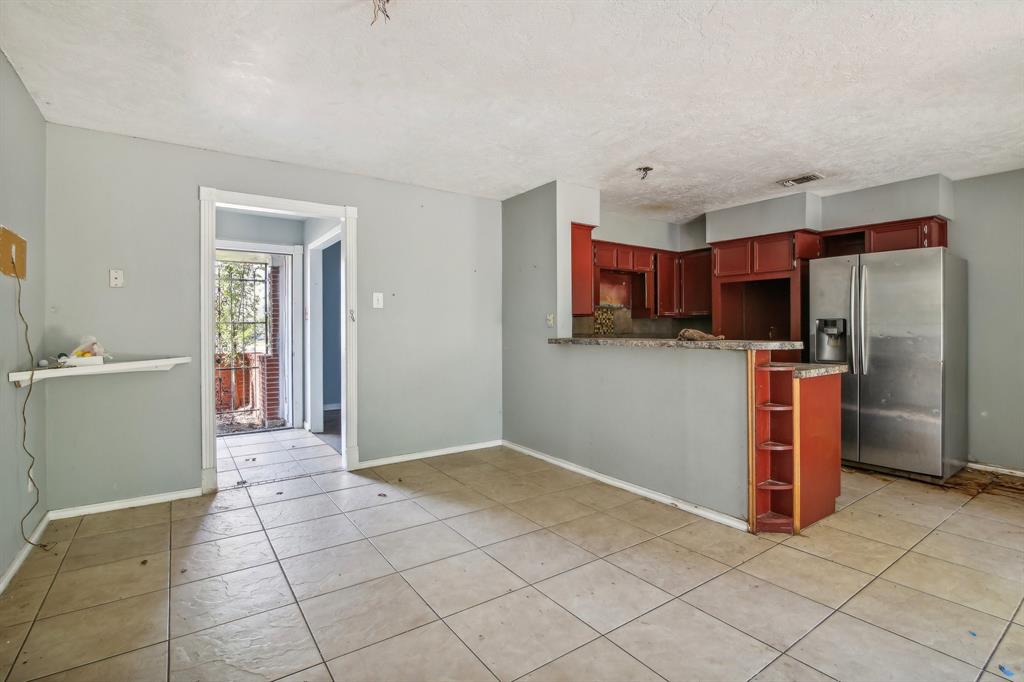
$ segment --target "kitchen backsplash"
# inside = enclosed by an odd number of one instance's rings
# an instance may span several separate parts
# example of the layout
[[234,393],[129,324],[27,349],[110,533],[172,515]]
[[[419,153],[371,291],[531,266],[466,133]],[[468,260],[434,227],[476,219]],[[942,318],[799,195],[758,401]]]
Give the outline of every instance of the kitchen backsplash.
[[573,318],[573,334],[582,336],[599,335],[617,336],[622,335],[635,335],[670,338],[676,336],[682,328],[692,328],[710,332],[711,327],[710,318],[701,317],[680,319],[676,318],[643,318],[633,319],[628,308],[613,306],[596,306],[594,316],[577,316]]

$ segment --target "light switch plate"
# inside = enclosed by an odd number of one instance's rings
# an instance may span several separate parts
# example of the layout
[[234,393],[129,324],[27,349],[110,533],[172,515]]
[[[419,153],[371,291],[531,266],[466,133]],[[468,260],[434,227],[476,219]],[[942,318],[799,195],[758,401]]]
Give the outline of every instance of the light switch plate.
[[372,307],[375,309],[382,309],[384,306],[384,294],[381,292],[373,292],[372,297]]
[[554,314],[549,312],[546,316],[546,324],[548,328],[554,328],[555,325]]
[[124,272],[123,270],[115,269],[109,269],[109,286],[112,288],[121,288],[125,286]]

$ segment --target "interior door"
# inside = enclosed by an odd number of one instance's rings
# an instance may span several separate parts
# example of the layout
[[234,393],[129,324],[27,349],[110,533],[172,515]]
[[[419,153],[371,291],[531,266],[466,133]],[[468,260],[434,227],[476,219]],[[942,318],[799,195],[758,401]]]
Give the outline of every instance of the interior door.
[[861,255],[862,324],[860,440],[861,462],[935,476],[942,475],[941,457],[942,421],[942,253],[940,249],[913,249]]
[[809,332],[810,358],[812,362],[820,362],[816,352],[816,320],[820,318],[838,318],[846,320],[846,356],[848,360],[848,373],[842,375],[841,415],[842,449],[842,459],[852,461],[860,461],[859,423],[860,401],[858,368],[853,363],[853,332],[856,321],[855,300],[857,278],[859,274],[859,260],[857,255],[818,259],[810,261],[809,310]]

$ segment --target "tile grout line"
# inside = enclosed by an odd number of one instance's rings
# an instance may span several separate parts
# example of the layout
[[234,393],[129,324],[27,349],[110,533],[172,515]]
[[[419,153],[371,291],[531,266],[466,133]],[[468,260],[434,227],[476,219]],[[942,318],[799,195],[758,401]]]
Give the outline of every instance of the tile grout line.
[[53,575],[45,593],[37,608],[35,610],[29,628],[26,632],[25,637],[20,645],[12,662],[11,668],[5,676],[5,680],[11,680],[18,665],[18,660],[24,651],[25,644],[27,643],[38,621],[38,614],[49,595],[66,558],[70,551],[82,522],[81,517],[76,525],[67,549],[58,564],[57,570]]
[[[292,597],[295,608],[297,609],[309,636],[313,643],[320,658],[320,663],[326,667],[326,660],[320,647],[319,643],[313,633],[305,614],[300,605],[298,599],[281,563],[276,550],[266,534],[266,529],[262,520],[257,512],[257,517],[259,520],[262,531],[270,546],[275,560],[274,563],[282,575]],[[266,613],[274,609],[270,609],[266,611],[261,611],[256,614],[252,614],[244,617],[249,617]],[[328,676],[333,678],[328,668]],[[212,627],[218,627],[224,624],[220,624]],[[249,496],[251,503],[252,501],[251,494]],[[294,672],[302,672],[301,671],[292,671]],[[255,505],[253,507],[255,513]]]
[[[898,637],[904,640],[925,648],[931,651],[934,651],[953,660],[961,662],[973,668],[974,665],[953,656],[944,652],[939,651],[927,645],[921,643],[911,638],[874,624],[840,610],[877,580],[881,579],[881,574],[874,578],[853,594],[837,607],[830,616],[817,625],[786,649],[783,653],[786,654],[790,651],[828,620],[834,617],[836,613],[842,613],[846,616],[865,623],[871,626]],[[915,543],[912,547],[905,552],[904,556],[912,551],[919,544],[933,532],[934,530],[923,538]],[[975,677],[976,681],[980,677],[980,673]]]
[[173,504],[169,504],[168,509],[169,525],[168,529],[167,570],[167,629],[166,670],[167,680],[170,681],[171,665],[171,649],[170,645],[171,635],[172,604],[171,595],[172,556],[171,553],[171,530],[173,522]]
[[[471,654],[473,654],[484,668],[493,675],[493,673],[487,665],[477,656],[476,652],[466,645],[450,627],[439,615],[432,605],[421,595],[402,573],[402,572],[397,570],[391,560],[386,557],[372,541],[371,536],[367,536],[364,531],[360,528],[355,523],[348,519],[355,529],[362,535],[364,540],[369,543],[374,550],[391,568],[393,573],[389,575],[398,575],[412,592],[434,615],[435,619],[429,623],[396,634],[392,636],[356,649],[355,649],[335,658],[331,659],[333,661],[353,653],[360,650],[373,646],[382,642],[389,640],[425,626],[437,622],[443,623],[446,628],[462,643]],[[374,578],[372,579],[351,585],[344,588],[339,588],[338,590],[334,590],[330,591],[310,597],[310,599],[319,597],[328,594],[346,589],[349,587],[353,587],[364,584],[380,578]],[[328,660],[324,659],[324,664],[332,678],[333,680],[333,675],[330,671],[330,667],[327,665],[327,661]],[[301,612],[302,610],[301,605],[297,600],[297,604]],[[290,586],[290,581],[288,581],[287,574],[285,574],[285,578],[289,583]],[[433,517],[433,514],[426,510],[425,511]],[[311,630],[311,636],[316,640],[315,634],[313,636]],[[452,529],[458,536],[458,532]],[[415,505],[421,509],[423,508],[418,506],[420,505]],[[440,519],[435,519],[435,521],[440,521]],[[322,652],[321,653],[321,657],[324,658]],[[304,611],[302,616],[305,618]],[[475,546],[475,544],[473,549],[477,549]],[[418,526],[411,526],[414,527],[420,527]],[[386,577],[385,575],[380,577]],[[494,679],[497,679],[496,675]],[[384,505],[378,505],[381,506],[386,506]],[[426,524],[420,524],[423,525],[428,525]],[[320,485],[317,483],[318,487]],[[471,541],[470,544],[473,544]],[[308,628],[308,621],[307,626]],[[318,648],[319,650],[319,643]],[[347,513],[346,516],[347,519]],[[283,573],[283,567],[282,570]]]

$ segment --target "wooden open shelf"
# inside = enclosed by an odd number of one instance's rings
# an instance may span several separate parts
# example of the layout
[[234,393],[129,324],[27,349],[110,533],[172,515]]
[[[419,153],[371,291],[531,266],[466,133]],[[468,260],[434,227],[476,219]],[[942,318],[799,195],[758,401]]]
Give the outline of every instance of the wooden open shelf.
[[777,491],[787,491],[793,489],[793,484],[774,480],[768,479],[759,483],[755,486],[760,490]]
[[792,533],[794,530],[794,523],[792,517],[770,511],[757,515],[757,528],[759,532],[769,532]]
[[792,365],[771,363],[771,353],[767,351],[756,351],[752,360],[755,371],[752,376],[754,387],[752,399],[755,408],[753,418],[752,507],[750,516],[754,519],[752,530],[759,532],[793,532],[796,526],[794,516],[794,475],[793,384]]
[[756,408],[761,411],[775,412],[780,411],[792,411],[793,407],[791,404],[775,403],[768,402],[766,403],[757,404]]
[[755,532],[795,533],[805,526],[834,512],[839,486],[840,375],[797,378],[792,365],[771,361],[779,358],[774,351],[755,350],[748,355],[749,404],[749,508],[750,529]]

